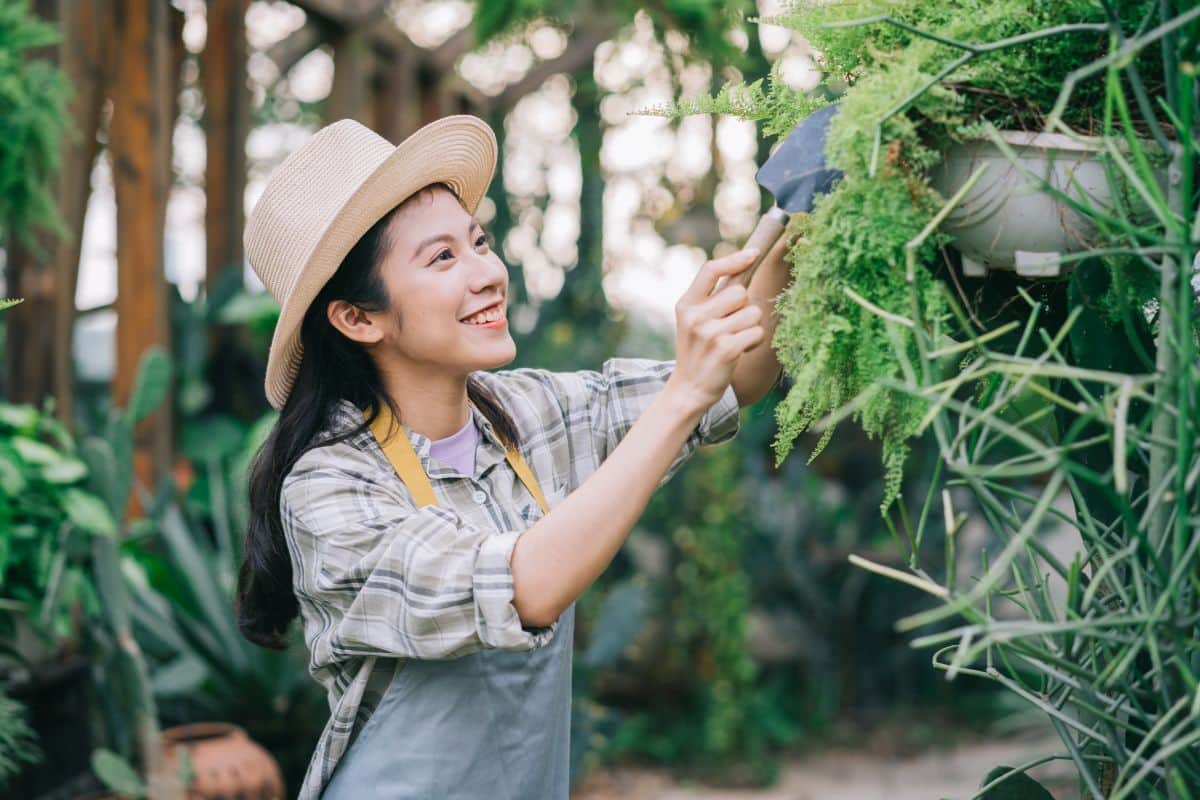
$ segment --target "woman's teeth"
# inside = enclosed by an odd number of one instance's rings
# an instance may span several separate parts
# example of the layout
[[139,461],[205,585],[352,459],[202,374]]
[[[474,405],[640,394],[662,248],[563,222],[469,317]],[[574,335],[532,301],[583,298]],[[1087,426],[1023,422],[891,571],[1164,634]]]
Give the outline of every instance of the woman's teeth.
[[498,306],[480,313],[467,319],[463,321],[468,324],[483,324],[496,321],[503,316],[502,309]]

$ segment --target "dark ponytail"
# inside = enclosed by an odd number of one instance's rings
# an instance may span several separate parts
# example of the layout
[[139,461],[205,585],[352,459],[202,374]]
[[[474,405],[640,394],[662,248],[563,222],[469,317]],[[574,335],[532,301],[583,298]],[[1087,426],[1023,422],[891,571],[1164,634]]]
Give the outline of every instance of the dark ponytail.
[[[239,629],[247,639],[266,648],[285,649],[289,625],[300,613],[292,582],[292,565],[282,526],[279,505],[283,480],[301,456],[313,447],[342,441],[365,431],[380,411],[380,402],[386,402],[398,421],[403,417],[385,390],[380,374],[365,349],[332,326],[325,312],[329,302],[341,299],[369,312],[383,312],[390,306],[380,267],[390,245],[385,231],[403,203],[379,220],[356,244],[306,311],[300,333],[303,354],[296,379],[275,426],[255,456],[249,479],[249,526],[238,580],[237,611]],[[518,440],[514,423],[492,395],[472,377],[467,384],[468,398],[486,416],[502,439],[515,446]],[[313,441],[334,405],[344,399],[367,411],[364,422],[355,429],[329,439]],[[430,191],[428,186],[404,203]]]

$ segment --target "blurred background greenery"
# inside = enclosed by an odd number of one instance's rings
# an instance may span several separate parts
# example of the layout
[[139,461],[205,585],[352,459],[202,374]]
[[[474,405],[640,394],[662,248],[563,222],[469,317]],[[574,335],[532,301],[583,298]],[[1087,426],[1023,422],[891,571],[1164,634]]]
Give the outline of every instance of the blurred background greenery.
[[[245,523],[247,462],[273,422],[261,385],[277,308],[243,263],[239,240],[245,210],[273,165],[323,122],[354,115],[396,141],[429,118],[464,111],[488,118],[501,141],[502,163],[482,213],[510,268],[516,363],[558,370],[595,368],[610,355],[671,357],[674,302],[704,258],[731,250],[752,228],[763,205],[753,174],[771,144],[750,121],[706,114],[672,120],[633,113],[775,71],[797,92],[820,92],[809,46],[797,33],[746,19],[779,10],[769,3],[662,0],[651,3],[467,2],[463,0],[209,0],[66,2],[0,1],[0,256],[8,294],[26,301],[0,315],[5,358],[0,408],[0,685],[14,702],[0,702],[0,756],[0,777],[17,796],[71,796],[94,785],[92,754],[102,749],[145,767],[145,728],[216,719],[239,724],[276,756],[293,791],[329,712],[308,672],[302,640],[288,653],[265,652],[240,639],[233,621],[232,592]],[[576,777],[601,764],[633,759],[668,764],[718,783],[769,784],[784,752],[891,719],[913,737],[944,738],[948,719],[997,719],[1007,707],[939,678],[891,627],[894,619],[930,605],[918,592],[848,566],[851,551],[883,564],[900,562],[878,514],[883,491],[878,444],[847,430],[811,468],[796,458],[775,467],[773,413],[786,385],[743,414],[742,431],[730,445],[700,453],[653,501],[611,568],[579,604],[573,752]],[[905,490],[919,494],[933,454],[916,443]],[[123,776],[101,768],[110,787]]]

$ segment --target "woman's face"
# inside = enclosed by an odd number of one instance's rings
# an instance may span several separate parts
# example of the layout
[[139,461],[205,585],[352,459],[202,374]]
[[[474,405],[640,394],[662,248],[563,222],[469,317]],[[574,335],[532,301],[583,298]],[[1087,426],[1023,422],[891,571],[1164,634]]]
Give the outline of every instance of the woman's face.
[[384,339],[390,354],[423,370],[446,368],[458,375],[501,366],[514,360],[517,351],[506,321],[508,279],[507,268],[490,245],[490,237],[450,192],[438,186],[420,192],[395,213],[386,233],[387,250],[379,266],[393,309],[384,324]]

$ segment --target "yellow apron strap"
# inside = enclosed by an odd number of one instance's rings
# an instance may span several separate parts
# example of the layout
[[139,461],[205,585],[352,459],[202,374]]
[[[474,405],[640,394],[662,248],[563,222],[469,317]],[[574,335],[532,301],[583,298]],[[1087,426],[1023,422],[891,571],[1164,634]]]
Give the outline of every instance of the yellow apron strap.
[[[418,507],[437,504],[431,484],[410,441],[400,426],[395,426],[390,439],[385,440],[393,418],[389,406],[383,404],[377,417],[370,427],[386,456],[397,474],[413,496]],[[538,483],[526,461],[516,449],[507,449],[506,457],[514,471],[538,504],[544,514],[548,513],[549,509]]]
[[518,476],[538,504],[544,514],[548,513],[548,507],[539,485],[530,468],[518,450],[514,448],[507,451],[507,459]]
[[428,505],[436,505],[436,498],[430,482],[408,437],[399,425],[394,426],[391,438],[384,442],[393,418],[387,405],[383,403],[380,413],[370,427],[385,455],[402,481],[410,491],[418,508]]

